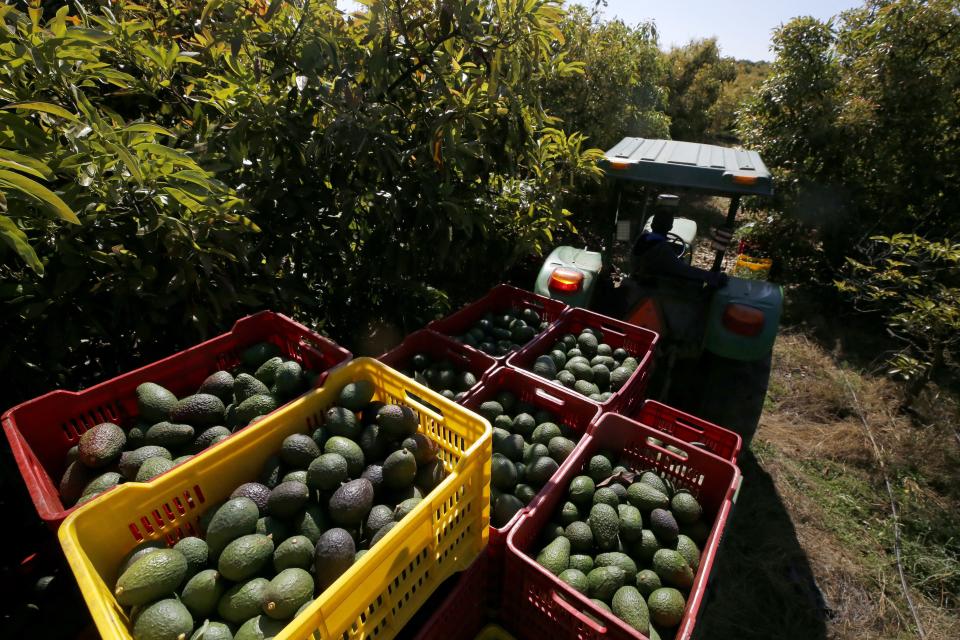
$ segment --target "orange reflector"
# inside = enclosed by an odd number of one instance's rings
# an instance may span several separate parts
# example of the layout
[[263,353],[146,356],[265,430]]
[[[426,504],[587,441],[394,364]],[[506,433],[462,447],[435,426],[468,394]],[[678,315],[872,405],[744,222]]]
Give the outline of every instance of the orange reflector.
[[750,185],[754,185],[757,181],[757,176],[741,175],[733,175],[732,179],[735,184]]
[[632,164],[628,162],[618,162],[610,161],[608,166],[612,169],[621,170],[628,169]]
[[562,292],[574,292],[580,290],[584,278],[583,273],[575,269],[563,267],[558,267],[552,273],[548,285],[550,290]]
[[758,335],[762,330],[764,325],[765,317],[764,313],[758,309],[744,305],[734,303],[726,305],[722,320],[724,326],[732,332],[741,335],[750,337]]

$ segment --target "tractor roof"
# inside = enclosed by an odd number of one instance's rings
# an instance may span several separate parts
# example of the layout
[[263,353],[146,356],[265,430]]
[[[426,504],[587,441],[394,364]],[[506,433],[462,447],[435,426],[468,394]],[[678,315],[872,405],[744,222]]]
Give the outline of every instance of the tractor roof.
[[771,174],[757,152],[712,145],[666,140],[626,137],[606,152],[602,164],[608,175],[615,178],[698,191],[720,196],[747,195],[772,196],[773,190]]

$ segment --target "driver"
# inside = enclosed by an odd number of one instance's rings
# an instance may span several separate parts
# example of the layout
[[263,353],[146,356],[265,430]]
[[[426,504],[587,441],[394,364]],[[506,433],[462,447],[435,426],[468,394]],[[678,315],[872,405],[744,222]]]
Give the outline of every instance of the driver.
[[640,237],[634,251],[640,271],[645,274],[671,276],[705,283],[712,288],[724,287],[728,279],[726,274],[702,269],[689,265],[678,256],[674,245],[668,240],[668,234],[673,227],[674,217],[673,212],[677,205],[679,197],[671,195],[660,195],[657,200],[657,206],[651,224],[651,230]]

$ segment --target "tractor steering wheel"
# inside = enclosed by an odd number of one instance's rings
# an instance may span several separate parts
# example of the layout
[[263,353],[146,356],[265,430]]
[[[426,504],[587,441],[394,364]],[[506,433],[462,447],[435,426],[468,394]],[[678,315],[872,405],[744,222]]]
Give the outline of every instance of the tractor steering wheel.
[[666,235],[666,239],[671,248],[679,259],[684,259],[689,252],[690,248],[683,238],[677,234],[669,231]]

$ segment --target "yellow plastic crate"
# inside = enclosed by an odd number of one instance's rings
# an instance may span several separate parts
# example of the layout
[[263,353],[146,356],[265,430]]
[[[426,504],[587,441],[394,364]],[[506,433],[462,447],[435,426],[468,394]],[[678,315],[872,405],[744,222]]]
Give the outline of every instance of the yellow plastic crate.
[[489,422],[371,358],[359,358],[331,372],[324,385],[238,433],[222,445],[200,454],[148,484],[127,483],[78,509],[65,520],[57,534],[102,638],[130,640],[127,616],[112,594],[121,558],[143,539],[166,539],[169,544],[199,532],[198,519],[208,508],[226,499],[238,485],[255,479],[267,458],[278,451],[285,436],[314,430],[344,384],[362,379],[375,383],[377,401],[408,405],[419,414],[421,431],[440,445],[439,455],[449,475],[401,522],[284,629],[277,639],[392,638],[445,579],[468,566],[488,542],[492,432]]

